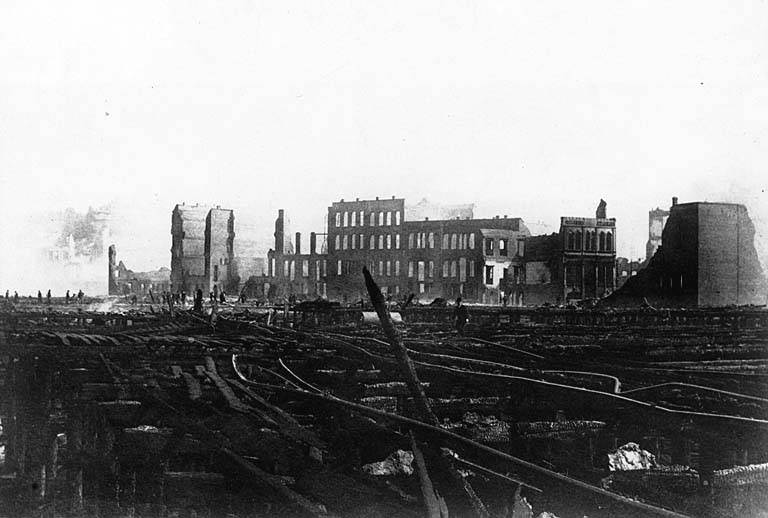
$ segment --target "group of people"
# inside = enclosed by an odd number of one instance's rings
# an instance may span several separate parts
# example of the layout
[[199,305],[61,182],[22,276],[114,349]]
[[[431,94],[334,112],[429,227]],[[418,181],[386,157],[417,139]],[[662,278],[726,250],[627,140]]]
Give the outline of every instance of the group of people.
[[[76,302],[82,304],[85,296],[84,292],[79,289],[76,295],[71,295],[69,290],[67,290],[65,296],[65,304],[69,304],[71,302]],[[5,295],[5,301],[12,299],[14,303],[18,303],[19,299],[18,291],[14,291],[12,298],[9,291],[10,290],[6,290]],[[45,296],[46,303],[50,305],[52,297],[51,291],[49,288]],[[43,304],[43,293],[38,289],[37,296],[38,303]],[[30,294],[28,298],[33,298]]]

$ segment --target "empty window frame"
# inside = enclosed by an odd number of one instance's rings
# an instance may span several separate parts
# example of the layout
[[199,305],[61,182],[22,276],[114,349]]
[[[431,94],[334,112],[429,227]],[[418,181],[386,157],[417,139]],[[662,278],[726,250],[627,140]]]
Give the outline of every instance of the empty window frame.
[[493,285],[494,281],[494,266],[490,265],[492,266],[485,266],[485,284],[489,285]]

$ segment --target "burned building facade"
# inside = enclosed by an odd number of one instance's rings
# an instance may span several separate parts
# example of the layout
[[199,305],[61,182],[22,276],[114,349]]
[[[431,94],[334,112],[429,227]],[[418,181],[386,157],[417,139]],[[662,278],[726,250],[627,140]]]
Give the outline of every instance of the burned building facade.
[[649,211],[649,233],[648,240],[646,244],[646,262],[649,261],[656,251],[662,244],[662,233],[670,213],[669,211],[663,210],[657,207],[656,209]]
[[607,205],[601,199],[594,218],[580,217],[561,217],[559,233],[527,238],[522,245],[522,264],[520,268],[509,270],[503,284],[510,304],[517,305],[565,304],[586,299],[601,299],[614,291],[616,286],[616,218],[607,218]]
[[405,199],[393,197],[389,199],[361,200],[334,202],[328,210],[328,296],[336,300],[350,302],[368,299],[361,271],[364,266],[368,267],[385,294],[395,297],[412,293],[420,300],[461,297],[469,301],[498,303],[503,295],[499,286],[505,270],[521,262],[518,250],[520,240],[530,234],[520,218],[473,219],[471,206],[462,206],[462,217],[442,220],[406,220]]
[[213,208],[197,205],[177,204],[172,213],[171,233],[172,237],[171,258],[171,290],[176,293],[183,292],[190,294],[200,288],[207,293],[217,286],[224,289],[229,289],[234,280],[231,272],[233,267],[234,219],[233,211],[219,207]]
[[237,291],[239,282],[234,270],[234,242],[235,238],[234,223],[234,214],[231,209],[221,209],[219,205],[209,211],[206,217],[204,250],[206,289],[211,292],[215,286],[231,293]]
[[[274,233],[275,245],[274,249],[269,250],[267,260],[267,275],[261,279],[260,286],[255,293],[249,293],[249,296],[263,297],[273,301],[288,299],[293,296],[304,300],[327,296],[326,276],[327,266],[326,257],[322,250],[318,250],[317,243],[318,234],[314,232],[310,233],[308,253],[302,254],[302,235],[297,231],[295,235],[295,243],[290,243],[290,237],[286,235],[286,218],[284,209],[280,209],[276,220]],[[254,284],[260,280],[252,277],[249,283]]]
[[109,245],[108,254],[109,273],[108,278],[109,296],[125,296],[132,295],[143,296],[148,295],[160,297],[162,293],[171,291],[171,271],[166,267],[162,267],[158,270],[146,272],[135,272],[127,268],[122,261],[118,261],[115,245]]
[[638,305],[644,303],[662,306],[678,307],[746,305],[751,304],[760,305],[767,304],[768,286],[754,245],[755,229],[745,206],[739,204],[725,203],[697,202],[678,204],[677,198],[673,198],[668,219],[663,229],[662,243],[645,267],[629,280],[606,302],[621,305]]

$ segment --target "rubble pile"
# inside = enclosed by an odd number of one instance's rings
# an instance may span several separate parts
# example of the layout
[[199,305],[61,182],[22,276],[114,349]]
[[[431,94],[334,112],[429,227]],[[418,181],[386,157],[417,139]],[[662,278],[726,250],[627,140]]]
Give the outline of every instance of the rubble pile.
[[[768,400],[763,398],[766,376],[765,328],[666,326],[663,330],[624,323],[514,322],[471,329],[468,336],[456,336],[441,322],[410,322],[418,313],[401,312],[405,323],[394,330],[349,319],[346,325],[318,325],[313,318],[277,319],[277,312],[229,309],[211,317],[188,311],[115,311],[111,313],[80,312],[65,308],[0,309],[0,419],[4,457],[0,465],[0,503],[11,517],[44,511],[47,516],[419,516],[447,511],[454,516],[725,516],[737,508],[730,491],[739,488],[738,515],[749,516],[768,503],[762,492],[768,459]],[[720,359],[711,359],[706,348],[695,349],[705,334],[718,345]],[[758,353],[745,356],[743,343]],[[677,347],[692,347],[681,357]]]

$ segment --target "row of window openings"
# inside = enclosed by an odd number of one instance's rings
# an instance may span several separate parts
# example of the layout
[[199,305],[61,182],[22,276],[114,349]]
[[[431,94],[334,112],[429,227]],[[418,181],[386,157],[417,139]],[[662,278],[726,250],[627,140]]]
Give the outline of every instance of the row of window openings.
[[[363,251],[365,243],[365,236],[362,234],[343,235],[336,235],[335,240],[335,250],[359,249]],[[401,245],[400,240],[400,234],[394,234],[394,241],[392,234],[382,234],[378,236],[378,249],[382,250],[387,249],[392,249],[394,242],[394,248],[399,250]],[[369,249],[373,250],[376,249],[377,240],[377,236],[371,235],[369,241]]]
[[614,245],[612,232],[608,231],[600,231],[600,232],[588,230],[582,234],[580,230],[568,231],[567,235],[566,250],[604,251],[611,252]]
[[[454,250],[475,249],[475,234],[457,234],[443,234],[443,250]],[[353,234],[349,235],[335,235],[335,250],[364,249],[365,238],[363,234]],[[420,249],[424,248],[435,249],[435,233],[412,233],[408,235],[408,249]],[[497,239],[487,238],[485,242],[485,255],[493,255],[498,249],[498,255],[505,256],[509,255],[509,245],[507,239]],[[382,234],[378,236],[371,235],[369,239],[369,250],[377,250],[377,241],[379,250],[392,249],[393,239],[391,234]],[[517,254],[523,254],[524,240],[517,240]],[[400,249],[400,234],[394,234],[394,249]]]
[[[475,262],[463,258],[458,261],[444,261],[442,266],[442,278],[454,278],[459,277],[463,283],[468,275],[470,277],[475,277]],[[407,274],[409,278],[417,278],[421,282],[426,278],[435,278],[435,266],[434,261],[408,261],[408,267]],[[377,263],[373,262],[370,265],[371,271],[378,274],[378,276],[400,276],[400,261],[382,260]],[[352,273],[357,263],[352,261],[347,261],[337,260],[337,276],[346,275]],[[493,276],[493,266],[487,266],[486,271],[490,268],[491,276],[491,284]]]
[[[335,212],[335,227],[346,227],[365,226],[366,217],[365,212],[361,211],[343,212]],[[368,226],[375,226],[378,220],[378,226],[391,226],[394,218],[394,225],[401,225],[401,211],[375,212],[368,213]]]
[[[296,262],[292,260],[285,260],[283,266],[283,277],[288,278],[292,281],[295,279],[296,273]],[[315,263],[314,273],[316,282],[326,275],[326,260],[317,260]],[[310,261],[305,259],[301,261],[301,276],[306,278],[310,276]],[[275,264],[273,258],[272,263],[272,271],[275,272]]]

